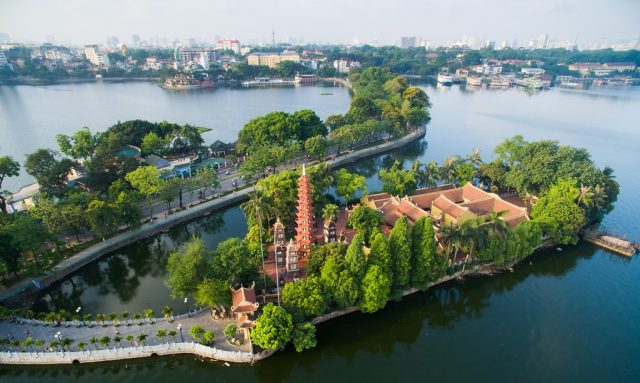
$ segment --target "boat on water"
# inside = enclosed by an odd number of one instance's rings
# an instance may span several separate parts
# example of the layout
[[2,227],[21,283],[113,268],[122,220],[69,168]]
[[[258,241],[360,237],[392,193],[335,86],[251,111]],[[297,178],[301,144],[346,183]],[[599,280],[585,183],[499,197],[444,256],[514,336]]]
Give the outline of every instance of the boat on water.
[[207,73],[197,76],[193,74],[186,74],[180,73],[171,78],[167,78],[162,86],[166,89],[181,90],[189,90],[198,89],[213,88],[215,84],[209,78]]
[[437,77],[437,82],[440,84],[445,85],[449,85],[453,84],[453,78],[452,76],[448,74],[440,73]]
[[466,80],[466,84],[469,86],[482,86],[482,78],[480,77],[468,76]]

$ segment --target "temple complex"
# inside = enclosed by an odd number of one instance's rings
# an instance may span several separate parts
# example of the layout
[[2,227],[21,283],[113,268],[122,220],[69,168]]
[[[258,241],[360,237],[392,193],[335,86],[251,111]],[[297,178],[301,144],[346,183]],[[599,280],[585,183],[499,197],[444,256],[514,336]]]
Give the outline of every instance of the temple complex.
[[314,230],[315,220],[313,212],[311,188],[311,184],[309,178],[306,173],[306,166],[303,164],[301,175],[298,180],[298,197],[297,208],[296,231],[295,242],[301,256],[308,256],[311,250],[310,246],[314,235]]
[[237,289],[231,288],[232,303],[231,310],[234,314],[237,320],[238,329],[242,329],[244,335],[248,340],[249,333],[249,329],[255,327],[254,313],[258,310],[259,305],[256,300],[255,289],[254,291],[255,282],[248,288],[241,286]]

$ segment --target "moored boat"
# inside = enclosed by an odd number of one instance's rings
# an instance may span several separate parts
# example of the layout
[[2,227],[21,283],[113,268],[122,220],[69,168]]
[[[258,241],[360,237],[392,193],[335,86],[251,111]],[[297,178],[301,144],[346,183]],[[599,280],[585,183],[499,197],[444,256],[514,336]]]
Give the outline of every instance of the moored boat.
[[453,84],[453,78],[451,75],[440,73],[437,77],[437,82],[443,85],[449,85]]

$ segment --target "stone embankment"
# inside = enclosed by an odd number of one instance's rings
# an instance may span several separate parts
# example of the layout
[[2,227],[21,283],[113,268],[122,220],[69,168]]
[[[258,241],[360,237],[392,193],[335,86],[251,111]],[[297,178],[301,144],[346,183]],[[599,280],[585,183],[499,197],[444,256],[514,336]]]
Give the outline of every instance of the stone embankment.
[[[232,193],[191,206],[187,209],[180,211],[154,223],[147,223],[136,229],[119,234],[94,245],[63,261],[50,272],[38,279],[41,286],[47,286],[65,277],[91,262],[107,254],[137,241],[157,234],[177,225],[202,216],[212,211],[236,204],[248,199],[249,194],[255,190],[254,185]],[[403,147],[423,137],[426,133],[426,127],[422,126],[397,140],[387,141],[377,145],[345,153],[333,159],[327,161],[331,168],[338,167]],[[25,281],[10,289],[0,296],[0,303],[10,299],[14,301],[36,290],[30,281]]]

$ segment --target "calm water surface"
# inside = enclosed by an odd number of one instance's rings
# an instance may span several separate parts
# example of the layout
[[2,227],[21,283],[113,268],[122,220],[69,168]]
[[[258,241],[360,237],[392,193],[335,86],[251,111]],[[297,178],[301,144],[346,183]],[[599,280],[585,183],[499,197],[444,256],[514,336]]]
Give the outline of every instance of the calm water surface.
[[[638,258],[626,260],[584,243],[564,250],[538,254],[512,272],[490,278],[474,278],[461,283],[451,283],[389,305],[384,311],[371,315],[353,314],[318,327],[318,348],[298,354],[290,349],[254,366],[223,367],[220,362],[207,362],[189,356],[60,368],[0,368],[1,381],[89,381],[93,382],[154,380],[161,381],[205,380],[219,382],[340,381],[427,381],[599,381],[640,382],[640,365],[635,361],[640,352],[640,300],[638,296],[640,270]],[[597,164],[614,166],[622,190],[614,212],[604,221],[607,227],[640,239],[640,203],[636,202],[640,187],[636,174],[640,137],[635,118],[640,107],[639,88],[609,89],[575,92],[555,89],[532,95],[516,90],[466,92],[456,87],[449,89],[425,88],[433,99],[433,119],[425,141],[399,152],[355,164],[352,168],[367,176],[371,191],[380,188],[376,170],[396,160],[441,160],[452,153],[464,154],[478,147],[488,158],[491,148],[507,137],[520,133],[530,140],[549,138],[590,149]],[[201,234],[209,247],[230,236],[244,235],[247,224],[237,206],[124,249],[80,271],[69,280],[54,287],[34,304],[37,309],[84,306],[90,312],[139,311],[147,307],[157,309],[169,303],[179,310],[182,304],[171,300],[163,282],[167,251],[194,234]],[[172,120],[191,122],[187,113]],[[188,94],[184,104],[201,96]],[[286,103],[270,108],[290,110]]]

